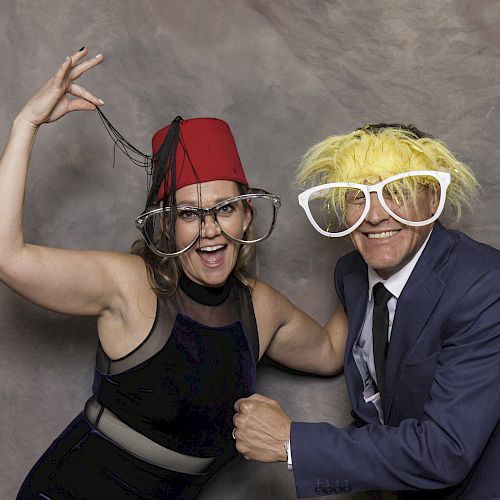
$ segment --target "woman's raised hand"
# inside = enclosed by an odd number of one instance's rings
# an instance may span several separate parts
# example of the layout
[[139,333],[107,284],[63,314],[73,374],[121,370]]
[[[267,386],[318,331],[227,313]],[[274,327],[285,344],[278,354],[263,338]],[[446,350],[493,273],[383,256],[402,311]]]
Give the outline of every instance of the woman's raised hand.
[[18,117],[28,122],[36,128],[45,123],[49,123],[57,120],[69,112],[79,110],[95,110],[97,106],[103,105],[103,101],[95,96],[79,85],[74,82],[83,74],[103,61],[103,55],[99,54],[92,58],[81,62],[89,51],[84,48],[67,59],[59,68],[54,76],[25,104]]

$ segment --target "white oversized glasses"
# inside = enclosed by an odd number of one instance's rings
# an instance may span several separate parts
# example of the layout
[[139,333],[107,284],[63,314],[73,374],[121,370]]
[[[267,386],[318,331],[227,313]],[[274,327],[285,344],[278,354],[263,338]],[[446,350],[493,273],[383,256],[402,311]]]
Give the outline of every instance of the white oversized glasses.
[[[313,187],[299,194],[298,199],[300,205],[304,209],[309,220],[315,229],[324,236],[333,237],[341,237],[350,233],[362,224],[370,209],[370,193],[374,192],[385,211],[396,220],[406,225],[413,226],[423,226],[431,223],[438,219],[444,208],[446,197],[446,192],[451,180],[450,174],[446,172],[427,170],[419,170],[402,173],[392,176],[378,183],[371,185],[343,182],[329,183]],[[428,207],[419,207],[425,191],[433,190],[433,194],[440,197],[437,209],[429,218]]]

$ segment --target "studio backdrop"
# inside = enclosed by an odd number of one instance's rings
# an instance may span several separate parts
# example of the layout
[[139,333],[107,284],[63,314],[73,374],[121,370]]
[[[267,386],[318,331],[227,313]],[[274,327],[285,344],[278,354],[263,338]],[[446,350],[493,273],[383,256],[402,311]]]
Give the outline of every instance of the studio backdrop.
[[[293,184],[295,170],[305,150],[328,135],[347,132],[368,123],[387,122],[411,123],[436,137],[444,139],[461,160],[472,166],[483,188],[473,213],[465,213],[461,228],[474,238],[500,248],[499,208],[500,176],[498,145],[500,136],[500,2],[493,0],[358,0],[274,0],[107,0],[0,0],[0,90],[0,138],[5,144],[13,119],[24,102],[49,78],[65,57],[86,45],[92,54],[103,52],[107,60],[80,83],[106,102],[102,110],[122,134],[142,151],[149,152],[152,133],[176,117],[219,117],[230,123],[250,184],[282,196],[276,231],[259,249],[259,276],[323,323],[334,310],[333,271],[337,259],[351,248],[348,240],[322,238],[310,225],[297,202],[298,190]],[[94,318],[65,316],[38,308],[0,284],[0,374],[1,378],[0,441],[0,499],[12,499],[30,467],[53,439],[82,408],[90,394],[97,336]],[[139,236],[132,221],[145,205],[146,173],[116,152],[96,113],[76,113],[41,129],[33,154],[26,197],[25,228],[27,242],[52,246],[126,251]],[[343,426],[350,422],[350,408],[342,375],[325,378],[290,373],[270,365],[259,369],[258,391],[278,400],[295,421],[326,421]],[[241,460],[212,480],[202,499],[283,500],[296,498],[293,477],[283,463],[268,465]]]

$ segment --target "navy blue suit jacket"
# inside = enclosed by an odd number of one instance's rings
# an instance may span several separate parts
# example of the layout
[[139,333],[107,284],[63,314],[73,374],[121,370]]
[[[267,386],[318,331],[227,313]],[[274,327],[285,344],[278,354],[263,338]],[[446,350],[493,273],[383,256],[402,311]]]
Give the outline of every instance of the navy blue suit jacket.
[[428,243],[398,300],[387,357],[385,380],[384,413],[386,425],[381,425],[374,405],[364,401],[362,380],[353,358],[352,349],[363,322],[367,301],[367,267],[359,253],[353,252],[340,259],[336,267],[335,286],[349,318],[349,329],[344,366],[345,378],[356,422],[343,429],[324,423],[293,423],[291,434],[293,468],[298,496],[311,496],[366,490],[427,490],[425,498],[464,498],[474,500],[500,498],[500,435],[498,423],[500,419],[500,252],[455,231],[448,231],[437,222]]

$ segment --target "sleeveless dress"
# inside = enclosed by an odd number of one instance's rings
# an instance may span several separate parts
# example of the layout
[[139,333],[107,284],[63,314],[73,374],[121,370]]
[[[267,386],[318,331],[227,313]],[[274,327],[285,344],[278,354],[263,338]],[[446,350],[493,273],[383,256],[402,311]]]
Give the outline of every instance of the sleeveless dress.
[[94,426],[84,412],[78,415],[52,444],[31,470],[20,489],[18,499],[150,499],[195,499],[209,478],[236,453],[231,433],[234,401],[255,393],[256,365],[259,349],[258,334],[250,292],[235,276],[230,276],[226,284],[219,288],[204,287],[182,277],[178,290],[168,298],[158,298],[156,316],[153,327],[144,342],[125,357],[113,361],[98,347],[92,399],[111,412],[123,423],[161,446],[182,454],[197,457],[216,457],[208,469],[196,475],[176,472],[140,459],[128,452],[118,443],[114,443]]

